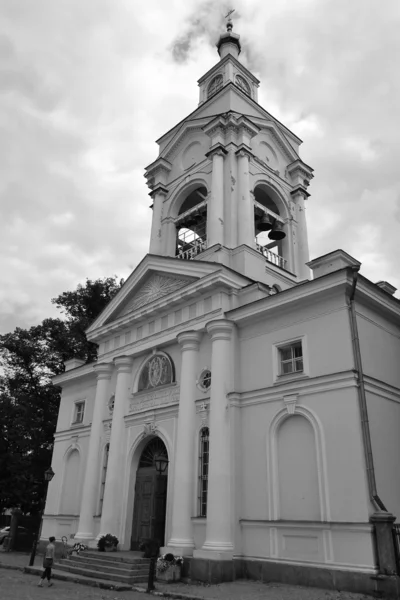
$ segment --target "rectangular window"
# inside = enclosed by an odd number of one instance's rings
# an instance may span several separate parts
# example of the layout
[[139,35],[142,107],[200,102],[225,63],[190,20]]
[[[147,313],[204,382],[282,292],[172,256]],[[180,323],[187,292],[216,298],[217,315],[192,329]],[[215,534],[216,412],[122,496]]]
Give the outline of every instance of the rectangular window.
[[280,375],[284,375],[294,373],[303,372],[303,356],[302,345],[300,341],[279,348],[280,368]]
[[199,494],[198,498],[199,502],[198,515],[200,517],[207,517],[207,506],[208,484],[209,453],[209,429],[205,427],[201,429],[200,436],[199,461]]
[[109,452],[109,444],[106,444],[104,451],[103,464],[102,468],[101,481],[100,495],[99,508],[99,514],[101,517],[104,497],[106,478],[108,462]]
[[73,422],[75,424],[81,423],[83,422],[84,414],[85,403],[84,401],[80,401],[75,403],[74,417]]

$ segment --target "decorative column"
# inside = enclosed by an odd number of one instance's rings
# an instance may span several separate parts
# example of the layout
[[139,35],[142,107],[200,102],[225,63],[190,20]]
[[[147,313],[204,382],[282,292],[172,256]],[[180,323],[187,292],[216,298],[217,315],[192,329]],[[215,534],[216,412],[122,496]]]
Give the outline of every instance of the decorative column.
[[303,188],[298,188],[290,193],[295,204],[295,218],[297,222],[297,252],[295,253],[297,257],[296,266],[297,264],[297,270],[296,274],[300,280],[309,279],[310,273],[308,266],[306,264],[309,260],[309,254],[307,228],[305,209],[305,200],[309,195]]
[[149,253],[158,255],[162,254],[162,238],[161,229],[162,209],[164,200],[168,192],[167,188],[159,184],[153,190],[150,194],[153,200],[153,211],[151,232]]
[[243,146],[236,153],[238,160],[238,233],[238,245],[245,245],[255,248],[254,208],[250,190],[249,162],[252,155],[250,151]]
[[110,533],[119,537],[120,521],[121,493],[121,476],[125,459],[124,451],[125,431],[125,426],[124,419],[129,387],[131,383],[132,363],[132,358],[127,356],[122,356],[115,359],[114,361],[117,372],[117,376],[114,405],[106,481],[99,537],[104,534]]
[[195,429],[196,417],[195,394],[196,386],[196,374],[199,362],[198,355],[199,344],[202,336],[201,332],[187,331],[178,335],[178,341],[181,347],[182,360],[179,409],[174,470],[174,489],[172,515],[172,531],[168,546],[174,549],[176,554],[185,555],[192,554],[194,546],[193,532],[191,519],[193,515],[193,493],[195,485],[194,474],[195,474],[194,455],[196,433]]
[[232,536],[232,509],[230,463],[230,435],[229,412],[227,408],[227,394],[232,386],[233,368],[233,359],[232,340],[235,324],[230,321],[221,319],[207,323],[207,331],[211,337],[212,345],[211,371],[212,375],[210,401],[210,434],[207,515],[206,538],[202,550],[194,552],[194,556],[200,558],[208,558],[217,560],[231,559],[233,551]]
[[206,154],[207,157],[212,158],[212,169],[211,194],[207,209],[207,246],[210,247],[216,244],[224,244],[224,157],[228,151],[220,144],[219,144]]
[[93,527],[93,516],[96,511],[95,505],[99,482],[98,480],[100,448],[100,442],[103,429],[102,424],[104,413],[104,409],[108,400],[110,379],[113,369],[113,365],[109,363],[99,364],[94,365],[94,370],[97,376],[97,383],[93,411],[88,452],[81,504],[78,531],[74,537],[78,540],[89,540],[94,538]]

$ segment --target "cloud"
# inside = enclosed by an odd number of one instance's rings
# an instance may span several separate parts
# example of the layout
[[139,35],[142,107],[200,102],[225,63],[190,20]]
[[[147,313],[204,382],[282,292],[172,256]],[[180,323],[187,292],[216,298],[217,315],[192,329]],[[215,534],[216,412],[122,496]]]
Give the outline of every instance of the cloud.
[[[158,157],[155,140],[194,110],[198,103],[197,80],[220,59],[215,48],[229,4],[188,0],[148,0],[139,6],[130,0],[34,0],[3,0],[0,18],[0,200],[2,276],[0,331],[29,326],[56,312],[49,299],[87,279],[115,274],[125,278],[148,250],[151,217],[149,191],[143,178],[144,168]],[[386,0],[384,9],[374,0],[269,0],[237,0],[233,17],[234,32],[241,34],[242,52],[239,59],[261,80],[259,103],[304,139],[302,158],[315,169],[307,211],[311,253],[314,257],[341,247],[363,262],[362,273],[374,281],[385,278],[400,288],[398,265],[400,205],[398,110],[400,103],[400,81],[398,77],[400,6],[396,0]]]

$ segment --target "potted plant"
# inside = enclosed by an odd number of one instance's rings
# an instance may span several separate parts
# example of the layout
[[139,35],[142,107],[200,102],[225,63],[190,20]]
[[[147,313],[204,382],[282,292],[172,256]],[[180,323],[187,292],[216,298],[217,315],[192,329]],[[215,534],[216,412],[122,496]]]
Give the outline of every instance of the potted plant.
[[171,552],[166,554],[162,555],[157,559],[156,570],[156,574],[157,580],[161,580],[166,582],[179,581],[181,577],[181,568],[183,564],[183,558],[180,556],[174,556]]
[[111,551],[117,551],[117,548],[119,541],[117,537],[112,535],[113,534],[108,534],[101,536],[98,541],[97,545],[98,549],[100,552]]

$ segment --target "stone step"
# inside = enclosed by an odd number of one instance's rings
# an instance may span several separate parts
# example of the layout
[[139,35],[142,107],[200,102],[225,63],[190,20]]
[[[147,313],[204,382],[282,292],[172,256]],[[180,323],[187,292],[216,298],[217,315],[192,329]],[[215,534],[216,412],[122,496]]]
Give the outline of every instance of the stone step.
[[150,559],[145,559],[139,555],[143,553],[132,553],[132,556],[124,554],[122,555],[118,552],[104,552],[92,551],[89,550],[78,553],[80,557],[85,557],[103,561],[108,562],[118,562],[130,564],[140,563],[144,562],[148,564]]
[[[96,579],[67,572],[64,572],[57,569],[52,569],[52,579],[58,580],[67,581],[104,589],[111,589],[117,591],[125,591],[132,590],[132,585],[122,582],[106,580],[100,578]],[[28,566],[24,568],[24,572],[35,575],[39,578],[42,573],[43,569],[42,567],[34,566],[30,567]],[[56,591],[52,591],[53,598],[57,597]]]
[[[87,569],[91,571],[96,571],[100,573],[106,573],[111,574],[117,577],[124,576],[134,576],[147,574],[149,569],[148,565],[124,565],[121,563],[112,563],[108,564],[100,562],[96,564],[92,564],[91,560],[86,558],[78,559],[80,558],[75,559],[65,559],[57,560],[56,563],[60,568],[69,567],[74,567]],[[120,567],[116,565],[122,565]]]
[[67,559],[60,559],[59,563],[64,560],[68,560],[76,563],[83,564],[92,565],[93,567],[108,568],[108,567],[113,568],[123,569],[129,572],[130,571],[141,569],[148,569],[149,567],[150,561],[146,559],[140,559],[132,563],[128,563],[117,561],[109,561],[85,556],[77,555],[72,555]]
[[133,584],[137,582],[142,582],[147,581],[148,573],[144,573],[139,575],[129,574],[120,574],[116,575],[105,571],[95,571],[90,568],[82,567],[62,563],[54,563],[54,569],[58,571],[70,573],[96,579],[98,578],[109,581],[116,581],[127,584]]

